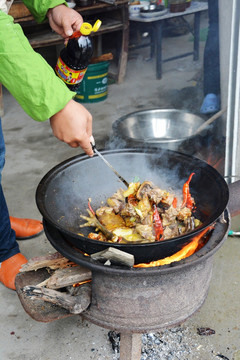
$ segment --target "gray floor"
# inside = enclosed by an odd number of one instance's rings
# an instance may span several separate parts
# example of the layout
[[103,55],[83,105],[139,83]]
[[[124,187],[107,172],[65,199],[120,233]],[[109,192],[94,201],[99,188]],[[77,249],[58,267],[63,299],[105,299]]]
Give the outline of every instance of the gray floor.
[[[239,309],[240,287],[239,281],[240,263],[239,259],[240,239],[229,237],[214,258],[214,269],[208,297],[199,311],[179,327],[165,331],[159,335],[163,341],[162,346],[154,344],[158,349],[158,356],[145,355],[144,359],[195,360],[240,359],[240,314]],[[117,359],[112,350],[108,337],[108,330],[104,329],[82,320],[80,315],[50,323],[39,323],[28,316],[23,309],[15,292],[0,286],[0,312],[1,316],[0,341],[0,360],[24,359],[59,360],[104,360]],[[201,59],[194,63],[191,57],[167,63],[163,65],[163,77],[160,81],[155,79],[155,61],[149,62],[144,61],[147,51],[130,51],[126,81],[122,84],[109,86],[108,98],[103,102],[85,105],[93,113],[94,122],[93,131],[97,145],[100,149],[110,137],[112,122],[121,116],[136,110],[156,107],[163,108],[181,108],[197,113],[201,102],[201,86],[196,86],[195,80],[202,67],[202,57],[204,42],[201,42]],[[11,216],[41,218],[35,203],[35,189],[45,173],[60,162],[81,152],[79,149],[72,149],[56,140],[52,135],[48,122],[38,123],[31,120],[23,111],[9,93],[5,89],[4,96],[5,115],[2,119],[7,149],[5,170],[3,176],[3,185]],[[19,242],[21,250],[28,258],[54,251],[44,234],[34,239]],[[164,53],[173,54],[177,45],[190,50],[192,46],[191,35],[164,39]],[[198,327],[208,327],[215,330],[215,335],[200,336],[197,332]],[[238,231],[240,218],[236,217],[232,222],[232,228]]]

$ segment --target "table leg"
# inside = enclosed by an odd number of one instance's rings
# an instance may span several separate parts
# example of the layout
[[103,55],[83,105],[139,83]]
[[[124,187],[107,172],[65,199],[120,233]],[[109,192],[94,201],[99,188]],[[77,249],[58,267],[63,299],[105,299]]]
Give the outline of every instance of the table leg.
[[200,16],[201,12],[197,12],[199,13],[195,13],[194,18],[194,43],[193,56],[193,60],[195,61],[199,60],[199,46],[200,28]]
[[123,25],[122,36],[121,53],[119,61],[118,70],[117,83],[122,83],[124,79],[126,72],[128,56],[129,38],[129,26],[128,7],[128,3],[127,3],[122,7],[122,11]]
[[121,333],[120,336],[120,360],[140,360],[141,356],[142,335],[143,334],[135,333]]
[[157,79],[161,79],[162,77],[162,21],[156,21],[155,26],[155,30],[154,28],[155,34],[155,41],[156,47],[155,45],[156,51],[156,75]]
[[150,59],[153,59],[155,52],[155,43],[154,30],[154,26],[150,26],[149,32],[150,38]]

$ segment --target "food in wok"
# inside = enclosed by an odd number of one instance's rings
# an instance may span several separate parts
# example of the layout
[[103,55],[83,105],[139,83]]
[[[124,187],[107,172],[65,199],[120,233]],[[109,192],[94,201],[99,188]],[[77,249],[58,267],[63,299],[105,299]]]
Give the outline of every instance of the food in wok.
[[145,181],[141,184],[139,181],[130,183],[127,190],[119,189],[117,192],[107,199],[107,203],[94,211],[91,205],[91,199],[89,199],[88,205],[89,209],[87,209],[89,216],[80,215],[86,222],[79,227],[91,226],[95,228],[95,232],[90,232],[87,237],[95,240],[111,242],[125,243],[140,243],[155,242],[170,239],[187,233],[193,230],[201,224],[200,220],[194,217],[195,203],[193,198],[190,193],[190,183],[194,174],[193,172],[183,186],[182,193],[180,197],[174,193],[166,190],[161,189],[150,181]]

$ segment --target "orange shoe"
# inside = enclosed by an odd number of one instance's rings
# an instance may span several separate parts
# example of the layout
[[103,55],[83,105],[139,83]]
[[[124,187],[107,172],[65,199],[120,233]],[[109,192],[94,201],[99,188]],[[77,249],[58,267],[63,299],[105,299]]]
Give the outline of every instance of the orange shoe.
[[0,282],[1,282],[7,287],[11,289],[16,290],[15,284],[15,280],[16,276],[19,272],[20,269],[22,265],[28,262],[28,260],[20,253],[18,253],[7,259],[1,263],[0,272]]
[[26,219],[18,218],[10,216],[10,218],[11,228],[15,231],[16,237],[16,239],[28,239],[37,236],[41,234],[43,230],[43,226],[41,221],[30,219]]

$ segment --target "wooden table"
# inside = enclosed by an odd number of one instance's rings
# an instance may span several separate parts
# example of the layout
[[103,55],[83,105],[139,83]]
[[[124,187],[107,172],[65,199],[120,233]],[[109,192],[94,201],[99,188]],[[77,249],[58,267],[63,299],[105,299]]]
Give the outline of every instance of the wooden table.
[[[193,60],[196,61],[199,59],[199,45],[200,23],[200,16],[202,12],[208,10],[208,3],[202,2],[193,1],[190,7],[185,10],[184,12],[172,13],[168,9],[163,15],[156,17],[142,17],[141,15],[133,16],[129,17],[130,21],[139,23],[140,24],[148,24],[150,29],[151,41],[151,56],[153,53],[156,49],[156,76],[159,80],[162,76],[162,66],[163,62],[171,61],[174,60],[191,55],[193,55]],[[165,20],[177,17],[184,17],[185,22],[187,23],[190,30],[194,36],[193,47],[193,51],[188,53],[180,54],[170,58],[162,59],[162,33],[164,25],[164,20]],[[189,24],[185,18],[185,17],[189,15],[194,15],[194,24],[192,29]]]
[[[84,21],[94,21],[98,18],[103,21],[99,31],[93,34],[93,37],[98,39],[100,46],[97,46],[98,50],[98,55],[101,55],[101,39],[103,34],[112,33],[120,35],[119,41],[115,42],[117,47],[118,61],[116,73],[110,73],[109,75],[115,79],[117,83],[123,82],[126,72],[128,53],[129,26],[128,5],[128,0],[116,0],[114,4],[110,4],[102,2],[97,2],[91,6],[83,7],[75,7],[74,9],[80,13],[83,17]],[[62,37],[51,30],[51,29],[47,21],[42,24],[37,24],[33,17],[22,1],[14,1],[9,13],[14,18],[14,22],[19,23],[22,27],[24,32],[33,48],[46,47],[65,43]],[[3,115],[2,87],[0,83],[0,116],[4,116]]]

